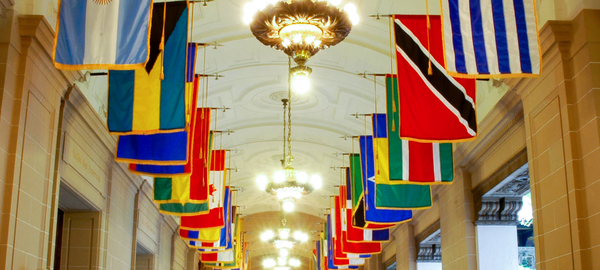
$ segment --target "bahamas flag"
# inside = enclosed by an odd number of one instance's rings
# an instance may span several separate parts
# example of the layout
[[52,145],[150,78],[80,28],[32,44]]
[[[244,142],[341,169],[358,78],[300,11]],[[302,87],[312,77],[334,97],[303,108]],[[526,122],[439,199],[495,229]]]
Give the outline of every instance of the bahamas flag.
[[193,166],[191,175],[187,176],[165,177],[154,177],[154,201],[161,204],[168,203],[205,203],[208,199],[209,184],[208,177],[208,170],[210,167],[210,156],[212,144],[212,133],[210,130],[210,114],[211,110],[207,108],[198,108],[196,113],[197,117],[193,126],[194,130],[193,135],[192,164]]
[[213,153],[211,157],[210,191],[208,205],[209,203],[209,213],[191,216],[182,216],[180,220],[181,228],[194,230],[197,229],[222,228],[225,224],[224,207],[225,179],[226,181],[225,162],[226,150],[213,150]]
[[[386,115],[382,114],[373,116],[374,126],[373,132],[375,137],[361,138],[361,153],[365,154],[367,159],[366,163],[373,164],[367,168],[369,177],[377,184],[374,186],[375,200],[375,207],[381,209],[422,209],[432,207],[431,187],[429,185],[417,184],[413,184],[410,182],[405,182],[405,184],[393,185],[389,177],[389,169],[391,162],[388,155],[389,152],[387,139],[386,122]],[[372,153],[374,148],[376,153]]]
[[[194,61],[187,63],[188,10],[186,1],[166,2],[166,17],[163,17],[165,3],[157,3],[153,5],[152,27],[150,37],[150,49],[149,58],[145,67],[132,70],[109,70],[108,105],[108,115],[107,119],[108,129],[111,134],[150,134],[180,131],[186,129],[186,78],[186,70],[194,70],[190,68],[186,68],[186,64],[194,65]],[[161,46],[164,39],[164,49]]]
[[345,214],[345,220],[344,224],[346,232],[345,234],[348,242],[353,242],[357,243],[366,242],[385,242],[389,241],[389,229],[379,229],[381,230],[366,229],[355,227],[351,225],[353,219],[352,212],[353,203],[352,196],[353,191],[352,188],[352,184],[350,175],[351,173],[349,167],[346,170],[346,187],[340,187],[340,198],[343,204],[344,198],[345,198],[346,203],[342,205],[342,209]]
[[[386,75],[387,97],[387,116],[382,114],[373,114],[373,128],[377,133],[381,139],[387,136],[388,144],[389,170],[390,183],[403,183],[410,182],[417,183],[438,184],[451,183],[453,179],[453,156],[451,143],[422,143],[415,141],[401,139],[397,126],[400,121],[399,112],[397,109],[399,107],[398,96],[395,92],[398,87],[397,76]],[[378,147],[382,148],[387,146],[378,144]],[[385,122],[387,117],[387,127]],[[385,136],[386,131],[388,135]]]
[[[190,176],[192,170],[194,157],[190,157],[185,165],[159,165],[141,164],[129,163],[129,171],[135,174],[148,176],[159,177]],[[188,134],[188,153],[192,153],[193,149],[193,140],[194,126],[196,123],[196,116],[198,115],[198,111],[202,112],[205,109],[197,109],[196,107],[198,95],[198,89],[199,78],[194,78],[192,95],[190,99],[191,101],[188,114],[190,119],[189,121],[190,125],[190,134]],[[202,120],[208,120],[206,117]]]
[[[162,133],[143,135],[136,134],[119,136],[116,149],[115,160],[119,162],[132,162],[129,169],[144,172],[139,174],[160,174],[168,172],[191,170],[190,155],[192,149],[195,129],[203,128],[207,130],[210,123],[210,118],[204,118],[200,117],[196,119],[195,115],[211,109],[196,109],[194,105],[194,110],[190,109],[190,129],[184,131],[169,133]],[[191,99],[193,105],[197,100],[197,93],[195,89],[195,96]]]
[[139,68],[143,68],[147,60],[150,30],[150,15],[152,8],[152,0],[131,1],[123,0],[104,1],[90,0],[59,0],[56,36],[54,43],[53,59],[55,67],[59,69],[71,70],[92,69],[118,69],[122,70]]
[[[353,176],[360,176],[360,179],[352,179],[353,182],[362,182],[363,194],[359,200],[363,202],[359,207],[353,210],[353,226],[363,228],[379,229],[391,227],[398,223],[406,222],[412,219],[412,211],[408,210],[395,210],[379,209],[375,207],[375,168],[373,150],[373,136],[360,136],[359,139],[361,152],[360,156],[351,156],[350,168]],[[360,170],[360,175],[356,170]]]

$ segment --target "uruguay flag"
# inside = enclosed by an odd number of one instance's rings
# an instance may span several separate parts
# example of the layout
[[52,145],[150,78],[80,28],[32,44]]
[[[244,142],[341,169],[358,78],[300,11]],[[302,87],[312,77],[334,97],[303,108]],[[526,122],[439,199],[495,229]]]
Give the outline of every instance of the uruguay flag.
[[442,0],[442,19],[444,43],[446,57],[446,68],[449,74],[455,76],[476,78],[527,77],[539,76],[541,69],[541,53],[536,15],[535,4],[533,0],[483,0],[479,1],[461,0]]
[[144,67],[148,57],[148,45],[150,26],[150,14],[153,0],[60,0],[59,8],[56,38],[54,44],[54,64],[56,68],[69,70],[92,69],[102,69],[125,70]]

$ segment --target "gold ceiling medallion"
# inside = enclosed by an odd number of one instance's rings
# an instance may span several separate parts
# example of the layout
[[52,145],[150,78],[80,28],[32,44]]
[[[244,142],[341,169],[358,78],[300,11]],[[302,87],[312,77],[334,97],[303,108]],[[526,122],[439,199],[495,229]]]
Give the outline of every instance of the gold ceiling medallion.
[[111,3],[113,1],[111,0],[91,0],[95,3],[99,5],[106,5]]

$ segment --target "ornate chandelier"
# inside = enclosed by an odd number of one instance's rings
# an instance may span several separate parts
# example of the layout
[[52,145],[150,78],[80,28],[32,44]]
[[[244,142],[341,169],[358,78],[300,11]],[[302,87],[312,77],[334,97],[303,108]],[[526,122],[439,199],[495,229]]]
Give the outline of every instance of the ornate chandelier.
[[292,166],[293,158],[291,148],[291,94],[291,76],[288,77],[288,99],[282,99],[283,105],[283,128],[284,132],[283,159],[281,160],[282,170],[275,172],[271,182],[265,175],[259,175],[256,180],[260,189],[276,196],[282,204],[282,207],[285,212],[290,212],[294,210],[294,202],[303,196],[310,193],[315,189],[319,189],[322,184],[322,178],[318,175],[313,175],[309,177],[307,173],[302,171],[296,171]]
[[250,26],[250,30],[259,41],[265,45],[282,51],[292,58],[298,66],[294,68],[293,73],[299,79],[297,85],[294,90],[299,93],[308,91],[307,80],[312,70],[304,65],[310,58],[321,50],[337,45],[347,37],[352,27],[360,21],[356,6],[352,3],[346,3],[343,8],[339,8],[343,0],[252,0],[244,5],[243,21]]

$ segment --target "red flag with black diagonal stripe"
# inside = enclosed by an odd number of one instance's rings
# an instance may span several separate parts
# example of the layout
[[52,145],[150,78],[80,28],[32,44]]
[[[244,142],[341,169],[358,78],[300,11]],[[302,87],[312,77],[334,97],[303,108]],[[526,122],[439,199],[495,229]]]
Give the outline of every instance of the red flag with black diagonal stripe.
[[400,112],[400,123],[396,123],[399,133],[401,138],[425,142],[454,142],[476,138],[477,133],[477,122],[475,110],[475,95],[476,87],[474,79],[454,78],[448,74],[443,65],[444,61],[440,16],[429,15],[430,27],[428,31],[427,15],[395,15],[394,20],[398,79],[399,83],[399,108],[394,108]]

